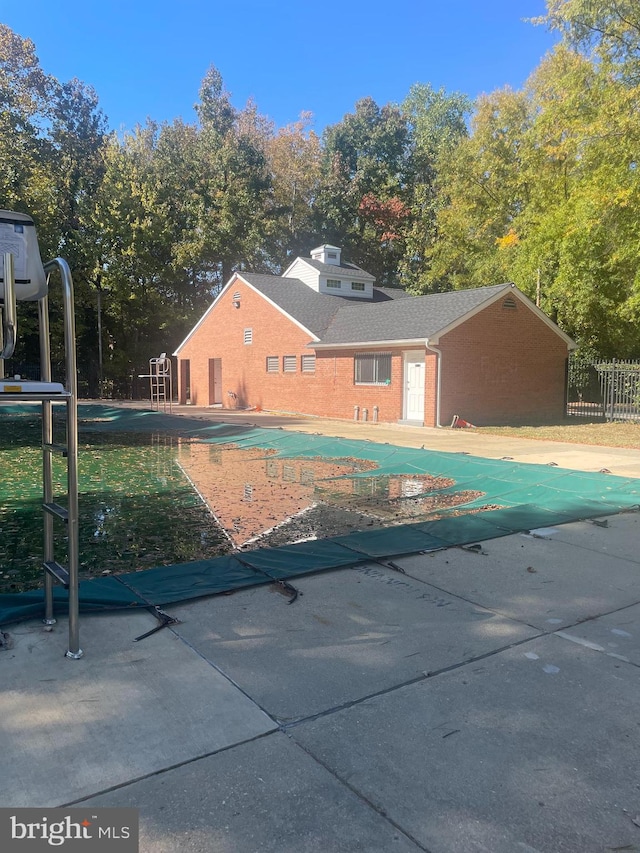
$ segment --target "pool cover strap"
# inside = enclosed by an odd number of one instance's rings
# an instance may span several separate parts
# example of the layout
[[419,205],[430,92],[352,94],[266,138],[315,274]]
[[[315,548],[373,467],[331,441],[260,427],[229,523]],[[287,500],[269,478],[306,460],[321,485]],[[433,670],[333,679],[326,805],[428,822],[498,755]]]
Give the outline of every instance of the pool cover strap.
[[[320,571],[348,567],[402,554],[436,550],[457,545],[464,545],[583,518],[606,514],[607,509],[589,507],[571,519],[566,514],[528,505],[486,512],[481,515],[467,515],[381,529],[364,533],[358,532],[330,539],[299,543],[283,547],[243,552],[242,557],[227,555],[208,560],[158,567],[143,571],[82,581],[79,587],[81,612],[101,612],[117,609],[160,607],[203,597],[291,579]],[[35,591],[0,596],[0,625],[44,615],[43,592]],[[55,613],[67,612],[67,594],[62,588],[54,588]]]

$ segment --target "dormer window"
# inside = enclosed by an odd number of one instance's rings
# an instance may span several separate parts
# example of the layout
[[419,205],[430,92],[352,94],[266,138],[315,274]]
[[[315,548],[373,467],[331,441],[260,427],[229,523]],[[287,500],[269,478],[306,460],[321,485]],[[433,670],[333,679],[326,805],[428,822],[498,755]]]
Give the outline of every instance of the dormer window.
[[327,279],[326,285],[328,289],[341,289],[341,280]]
[[352,282],[351,285],[351,290],[354,291],[365,291],[365,283],[363,282]]
[[337,259],[337,254],[334,252],[328,252],[327,254],[327,258],[330,259]]

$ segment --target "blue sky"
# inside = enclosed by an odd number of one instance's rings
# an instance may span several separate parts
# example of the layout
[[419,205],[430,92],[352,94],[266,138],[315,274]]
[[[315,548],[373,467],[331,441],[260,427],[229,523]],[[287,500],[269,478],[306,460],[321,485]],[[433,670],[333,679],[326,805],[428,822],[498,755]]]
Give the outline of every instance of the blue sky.
[[76,77],[95,88],[112,129],[123,131],[151,118],[157,121],[195,120],[194,106],[202,79],[211,63],[218,67],[235,106],[240,107],[252,96],[260,113],[268,115],[279,127],[295,121],[303,110],[313,112],[316,131],[340,120],[359,98],[370,96],[380,104],[401,101],[413,83],[421,82],[474,96],[507,85],[520,88],[556,39],[544,29],[523,19],[544,13],[544,0],[360,0],[323,0],[315,3],[260,0],[127,0],[0,0],[0,21],[24,37],[33,39],[43,69],[63,81]]

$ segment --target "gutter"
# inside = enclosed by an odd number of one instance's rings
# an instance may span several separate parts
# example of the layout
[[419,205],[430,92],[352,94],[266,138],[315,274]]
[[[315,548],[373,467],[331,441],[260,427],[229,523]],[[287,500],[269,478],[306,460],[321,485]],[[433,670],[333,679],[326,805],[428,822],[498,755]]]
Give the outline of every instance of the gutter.
[[425,342],[425,338],[417,338],[415,339],[402,339],[371,341],[348,341],[337,343],[311,342],[305,346],[315,349],[320,350],[367,349],[376,349],[393,347],[424,346]]
[[442,353],[440,349],[433,344],[427,339],[425,342],[427,350],[433,351],[437,356],[437,376],[436,399],[436,427],[441,427],[440,419],[441,411],[441,389],[442,367]]

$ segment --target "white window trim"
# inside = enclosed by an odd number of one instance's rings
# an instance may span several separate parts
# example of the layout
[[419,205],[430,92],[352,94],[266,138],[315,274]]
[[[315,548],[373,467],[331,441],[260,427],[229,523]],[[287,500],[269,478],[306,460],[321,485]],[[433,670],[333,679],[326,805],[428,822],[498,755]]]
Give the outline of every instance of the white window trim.
[[253,328],[245,328],[243,335],[244,345],[251,345],[253,342]]

